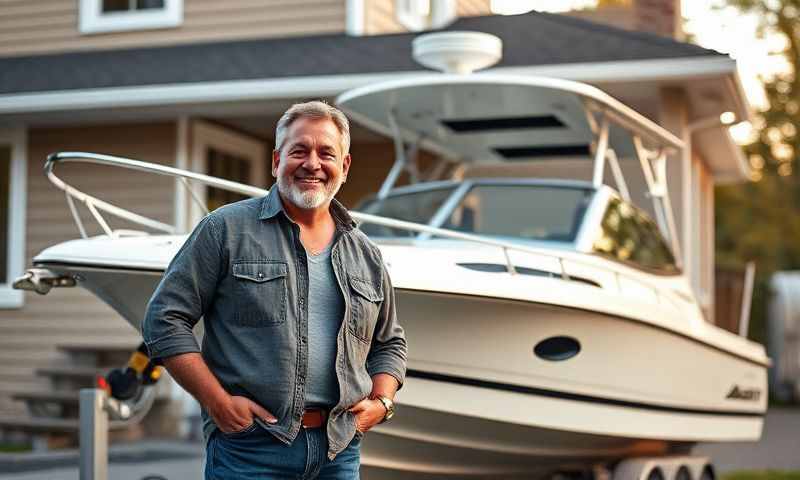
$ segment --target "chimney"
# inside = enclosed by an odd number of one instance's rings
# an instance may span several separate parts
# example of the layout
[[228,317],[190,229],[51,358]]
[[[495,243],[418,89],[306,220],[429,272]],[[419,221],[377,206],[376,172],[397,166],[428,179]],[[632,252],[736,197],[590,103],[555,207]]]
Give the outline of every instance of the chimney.
[[653,33],[681,40],[685,37],[682,29],[681,0],[599,0],[597,8],[566,12],[566,14],[594,22],[607,24],[618,28]]
[[681,4],[680,0],[633,0],[634,18],[634,25],[636,30],[653,33],[677,39],[683,39],[681,8]]

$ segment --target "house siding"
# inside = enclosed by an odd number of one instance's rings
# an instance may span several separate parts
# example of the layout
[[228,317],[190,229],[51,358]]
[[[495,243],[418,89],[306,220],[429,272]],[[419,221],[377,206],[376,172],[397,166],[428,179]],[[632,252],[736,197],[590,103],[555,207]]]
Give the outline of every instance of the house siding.
[[457,4],[457,17],[487,15],[491,14],[490,0],[459,0]]
[[395,13],[395,0],[374,0],[365,3],[365,9],[364,13],[365,17],[365,34],[381,34],[403,32],[407,30],[397,21]]
[[310,35],[345,31],[346,2],[342,0],[230,0],[223,2],[212,0],[184,0],[184,23],[179,27],[154,30],[144,30],[83,35],[78,30],[79,0],[0,0],[0,56],[10,56],[117,48],[126,48],[254,38],[278,37],[296,35]]
[[[62,358],[56,347],[65,343],[116,344],[138,342],[139,334],[108,306],[81,288],[53,289],[47,296],[26,292],[22,309],[0,310],[0,383],[3,387],[0,393],[0,415],[24,413],[24,404],[10,401],[10,391],[47,388],[47,381],[34,375],[34,369],[57,362]],[[131,157],[173,166],[175,155],[175,128],[173,123],[151,123],[95,127],[31,129],[28,134],[28,202],[26,220],[26,257],[28,266],[36,254],[51,245],[80,237],[62,192],[54,187],[43,174],[42,166],[48,153],[62,150],[87,151]],[[174,181],[166,177],[87,164],[64,165],[57,173],[64,180],[85,192],[138,213],[169,223],[174,221]],[[82,215],[90,234],[100,233],[96,223],[87,215]],[[118,228],[131,227],[108,217],[111,225]]]

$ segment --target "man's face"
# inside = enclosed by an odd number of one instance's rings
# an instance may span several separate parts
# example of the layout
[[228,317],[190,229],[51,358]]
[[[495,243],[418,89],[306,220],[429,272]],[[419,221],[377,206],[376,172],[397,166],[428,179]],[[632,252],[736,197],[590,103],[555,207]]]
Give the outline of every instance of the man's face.
[[286,139],[281,150],[273,152],[272,174],[276,177],[278,188],[283,197],[302,209],[316,209],[322,207],[327,208],[329,202],[337,192],[346,178],[350,164],[350,155],[344,155],[341,142],[341,135],[334,122],[328,119],[301,117],[292,123],[288,129]]

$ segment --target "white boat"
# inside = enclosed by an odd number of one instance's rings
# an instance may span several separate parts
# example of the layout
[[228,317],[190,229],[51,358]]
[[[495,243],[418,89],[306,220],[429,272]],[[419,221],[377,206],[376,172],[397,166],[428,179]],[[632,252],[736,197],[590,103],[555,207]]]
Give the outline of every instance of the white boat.
[[[754,441],[760,437],[767,401],[767,359],[763,347],[706,322],[679,262],[680,255],[665,182],[666,153],[685,146],[667,131],[592,86],[546,78],[435,74],[345,92],[337,102],[355,121],[396,137],[398,160],[378,194],[364,202],[354,217],[381,248],[396,290],[399,313],[410,347],[407,381],[398,395],[398,416],[370,431],[361,456],[366,478],[498,477],[584,471],[634,456],[686,454],[696,442]],[[58,244],[41,252],[19,286],[43,292],[54,286],[73,284],[89,289],[138,329],[149,297],[166,266],[186,238],[167,225],[145,219],[77,191],[54,175],[56,164],[72,161],[88,161],[165,174],[254,196],[266,194],[264,190],[177,169],[103,155],[65,152],[49,158],[48,173],[55,184],[92,211],[107,234]],[[534,162],[540,157],[582,159],[591,180],[496,178],[459,178],[394,186],[404,169],[413,177],[421,176],[406,148],[410,142],[466,167],[515,161]],[[637,158],[656,220],[630,201],[638,193],[627,187],[620,157]],[[120,216],[163,233],[157,234],[112,231],[101,213]],[[605,169],[610,170],[616,189],[604,184]],[[447,160],[433,168],[445,172]]]

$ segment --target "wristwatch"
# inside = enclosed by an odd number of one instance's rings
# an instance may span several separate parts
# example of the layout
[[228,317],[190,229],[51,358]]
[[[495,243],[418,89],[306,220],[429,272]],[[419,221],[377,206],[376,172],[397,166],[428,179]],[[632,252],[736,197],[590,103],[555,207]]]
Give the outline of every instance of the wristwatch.
[[383,420],[379,423],[383,423],[385,422],[393,417],[395,412],[394,405],[393,401],[389,398],[384,396],[376,396],[376,399],[382,403],[386,410]]

